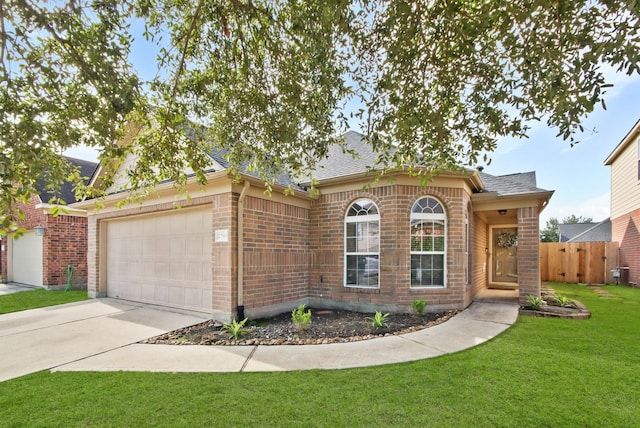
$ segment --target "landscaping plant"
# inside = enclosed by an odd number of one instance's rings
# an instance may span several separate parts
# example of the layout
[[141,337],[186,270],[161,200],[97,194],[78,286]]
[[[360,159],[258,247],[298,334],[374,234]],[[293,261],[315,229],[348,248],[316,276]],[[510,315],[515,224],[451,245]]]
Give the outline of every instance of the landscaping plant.
[[293,310],[291,315],[292,321],[294,325],[297,329],[302,331],[307,329],[311,323],[311,317],[312,313],[311,310],[306,310],[306,304],[302,304],[297,307],[299,308]]
[[250,332],[244,327],[248,319],[246,318],[239,322],[235,319],[230,323],[225,323],[221,329],[225,332],[229,334],[231,339],[237,340]]
[[527,295],[526,299],[530,308],[534,310],[538,310],[544,302],[543,298],[541,297],[535,297],[532,295]]
[[413,310],[414,314],[418,316],[424,316],[427,303],[424,299],[418,299],[413,301],[411,305]]
[[367,317],[367,319],[375,329],[379,329],[383,328],[388,327],[387,318],[388,318],[390,314],[388,313],[383,314],[379,311],[376,311],[375,315],[372,317]]
[[572,304],[571,300],[566,297],[567,296],[561,295],[557,295],[553,297],[553,301],[558,305],[562,307],[566,307]]

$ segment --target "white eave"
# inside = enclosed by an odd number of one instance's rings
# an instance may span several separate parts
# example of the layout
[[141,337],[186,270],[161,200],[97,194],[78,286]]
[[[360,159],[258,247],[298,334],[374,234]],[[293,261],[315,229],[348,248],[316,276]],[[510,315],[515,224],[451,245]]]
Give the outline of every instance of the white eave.
[[40,203],[35,206],[36,209],[44,211],[46,215],[51,215],[51,210],[54,208],[58,208],[60,211],[59,215],[64,215],[80,217],[87,217],[87,210],[82,209],[73,207],[70,205],[56,205],[45,203]]
[[555,191],[540,191],[538,192],[533,192],[504,195],[500,195],[496,192],[486,192],[476,193],[472,195],[472,200],[474,203],[474,211],[480,211],[488,209],[495,209],[497,205],[508,207],[508,208],[531,206],[527,201],[535,200],[538,201],[538,206],[541,212],[545,208]]
[[633,142],[640,132],[640,120],[638,120],[629,132],[625,136],[612,152],[607,158],[604,163],[604,165],[608,166],[612,164],[615,160],[627,147],[627,146]]

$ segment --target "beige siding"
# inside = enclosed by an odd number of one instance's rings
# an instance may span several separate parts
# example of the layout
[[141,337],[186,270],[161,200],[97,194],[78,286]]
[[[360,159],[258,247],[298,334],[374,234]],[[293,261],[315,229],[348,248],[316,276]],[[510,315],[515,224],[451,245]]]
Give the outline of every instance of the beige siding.
[[[127,171],[135,167],[138,157],[136,153],[129,153],[119,168],[114,178],[114,184],[108,189],[107,193],[114,193],[118,191],[129,189],[129,181]],[[213,168],[217,169],[221,168],[212,159],[210,163],[207,167],[207,169]],[[190,175],[194,173],[194,171],[191,167],[185,169],[185,175]],[[154,171],[158,171],[155,168]]]
[[136,162],[137,158],[136,154],[129,153],[123,162],[118,169],[114,179],[113,187],[112,185],[107,191],[107,193],[113,193],[127,188],[128,183],[127,170],[133,168]]
[[632,211],[640,205],[640,182],[638,179],[638,142],[637,138],[633,143],[628,145],[626,149],[618,156],[611,166],[611,217],[615,218]]

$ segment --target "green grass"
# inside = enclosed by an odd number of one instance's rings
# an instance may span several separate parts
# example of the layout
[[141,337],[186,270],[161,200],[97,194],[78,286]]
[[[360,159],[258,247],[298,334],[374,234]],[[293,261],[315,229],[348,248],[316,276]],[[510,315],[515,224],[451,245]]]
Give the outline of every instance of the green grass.
[[27,291],[0,296],[0,314],[56,305],[84,300],[88,299],[87,292],[80,290],[58,291],[38,289],[37,290]]
[[253,427],[276,426],[343,426],[530,427],[640,427],[640,290],[607,285],[606,290],[619,298],[599,297],[585,286],[553,284],[558,293],[582,302],[593,312],[590,320],[570,320],[521,317],[513,327],[489,342],[460,353],[416,362],[352,370],[256,373],[200,374],[150,373],[39,373],[0,383],[0,426],[66,426],[242,426]]

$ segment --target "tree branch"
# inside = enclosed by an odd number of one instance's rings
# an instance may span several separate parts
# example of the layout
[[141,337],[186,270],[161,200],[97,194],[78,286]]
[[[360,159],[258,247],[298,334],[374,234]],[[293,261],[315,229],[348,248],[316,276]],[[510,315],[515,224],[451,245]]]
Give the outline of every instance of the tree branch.
[[184,46],[181,52],[181,56],[179,65],[176,71],[171,96],[170,103],[173,103],[177,91],[179,79],[184,70],[186,58],[186,53],[188,49],[188,45],[196,25],[197,19],[204,4],[204,0],[200,0],[197,6],[191,21],[190,25],[184,38]]
[[34,16],[39,18],[37,21],[41,27],[47,31],[53,38],[73,59],[78,67],[89,77],[91,82],[96,89],[100,87],[100,81],[82,57],[71,45],[69,41],[61,37],[43,16],[24,0],[18,0],[18,5],[26,9]]
[[7,73],[7,68],[4,63],[6,47],[6,38],[7,38],[5,26],[4,0],[0,0],[0,60],[0,64],[2,64],[2,74],[6,79]]

